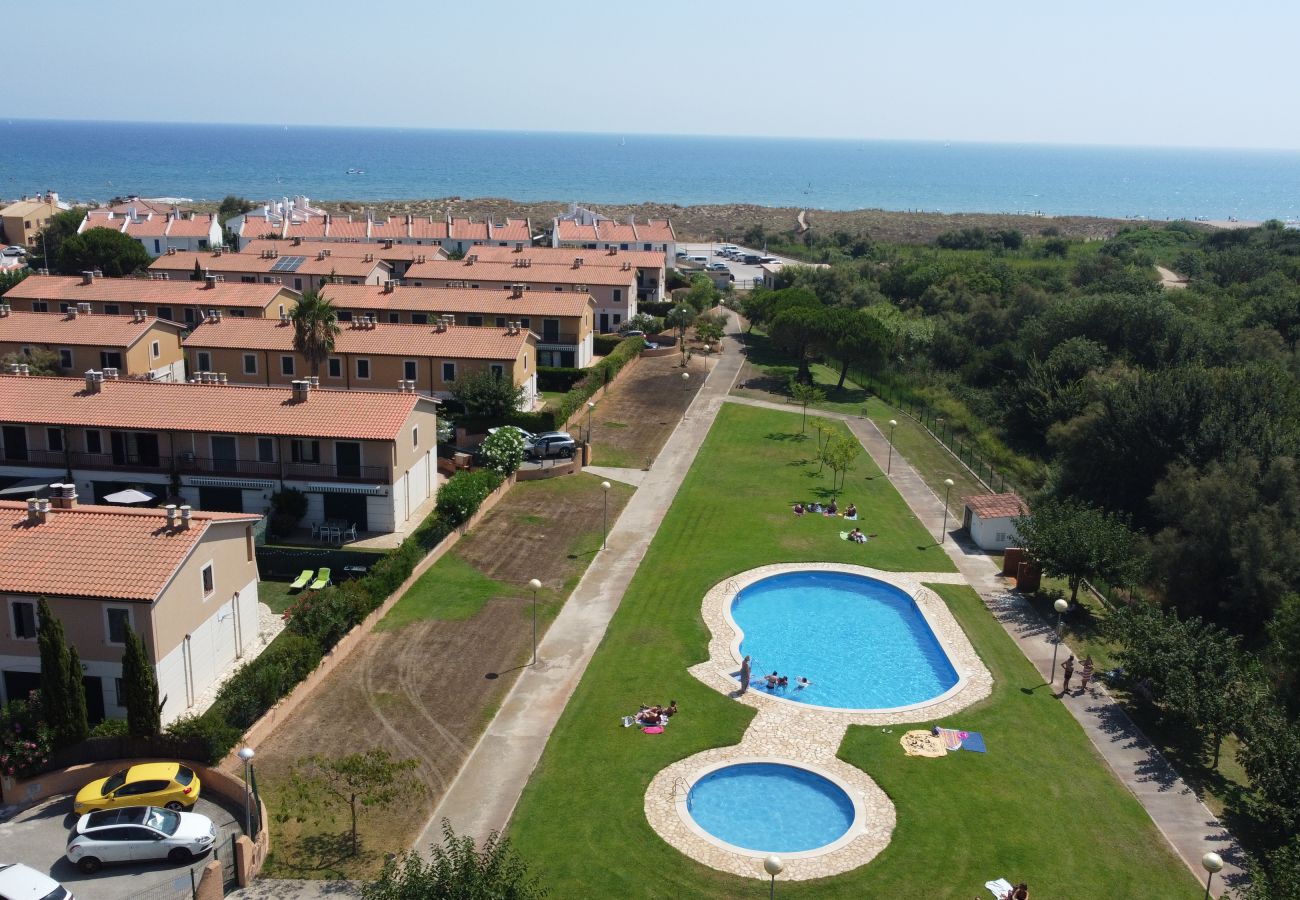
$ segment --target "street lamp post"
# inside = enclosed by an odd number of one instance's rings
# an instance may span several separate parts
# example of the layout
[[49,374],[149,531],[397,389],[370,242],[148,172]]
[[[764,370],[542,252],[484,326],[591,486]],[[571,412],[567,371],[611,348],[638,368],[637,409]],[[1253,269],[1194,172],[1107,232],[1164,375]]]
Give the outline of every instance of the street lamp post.
[[591,441],[592,425],[592,416],[596,404],[592,401],[587,402],[587,429],[586,440],[589,445]]
[[770,900],[774,900],[775,886],[775,878],[784,870],[784,864],[780,857],[776,855],[769,855],[764,859],[763,864],[764,870],[770,877],[770,889],[769,896]]
[[1062,616],[1068,610],[1069,606],[1068,602],[1063,598],[1058,598],[1054,603],[1053,607],[1058,614],[1055,630],[1055,637],[1053,657],[1051,670],[1049,674],[1049,686],[1053,684],[1056,670],[1057,656],[1059,649],[1062,627]]
[[1218,854],[1213,852],[1208,852],[1202,857],[1201,863],[1207,872],[1206,890],[1204,896],[1206,900],[1210,897],[1210,892],[1211,884],[1214,874],[1222,870],[1224,866],[1224,862]]
[[245,832],[251,840],[255,837],[252,832],[252,803],[251,780],[251,767],[255,752],[253,748],[246,746],[239,750],[238,755],[244,763],[244,769],[246,824]]
[[892,467],[892,454],[894,442],[894,431],[898,424],[896,420],[892,419],[888,423],[890,427],[889,442],[889,449],[887,463],[887,476],[891,475]]
[[537,661],[537,592],[542,586],[540,580],[533,578],[527,583],[532,592],[533,634],[533,655],[531,665],[535,665]]
[[609,481],[602,481],[601,486],[604,497],[603,530],[602,528],[602,550],[607,548],[608,520],[608,498],[611,485]]
[[943,525],[941,529],[941,546],[946,540],[946,525],[948,518],[948,514],[949,510],[948,503],[951,490],[954,485],[954,481],[950,478],[943,481],[946,488],[944,502],[944,512]]

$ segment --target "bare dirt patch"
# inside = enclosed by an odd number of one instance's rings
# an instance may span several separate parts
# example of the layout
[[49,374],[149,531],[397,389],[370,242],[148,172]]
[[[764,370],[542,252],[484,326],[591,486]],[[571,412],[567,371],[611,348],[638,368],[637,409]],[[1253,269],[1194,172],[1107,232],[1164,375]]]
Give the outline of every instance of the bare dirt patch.
[[[593,465],[645,469],[660,451],[714,364],[712,359],[694,353],[685,370],[681,366],[680,354],[658,357],[642,357],[630,372],[616,381],[605,394],[594,398],[597,405],[592,415]],[[684,388],[681,376],[684,370],[691,376]],[[584,432],[586,427],[585,417],[580,424]]]
[[[421,787],[398,807],[366,812],[361,823],[363,859],[343,859],[337,836],[346,824],[278,822],[269,875],[280,877],[366,877],[382,865],[382,853],[406,848],[416,837],[531,653],[531,595],[523,586],[534,576],[543,582],[537,603],[543,627],[551,621],[599,548],[605,497],[595,477],[578,475],[518,484],[452,551],[461,580],[443,576],[436,564],[396,606],[393,613],[416,611],[397,627],[376,630],[327,678],[308,701],[257,750],[258,777],[273,816],[278,808],[279,793],[295,760],[315,752],[343,755],[382,745],[398,758],[414,758]],[[467,564],[477,585],[497,583],[481,606],[460,596]],[[609,496],[610,522],[615,520],[632,491],[620,485]]]

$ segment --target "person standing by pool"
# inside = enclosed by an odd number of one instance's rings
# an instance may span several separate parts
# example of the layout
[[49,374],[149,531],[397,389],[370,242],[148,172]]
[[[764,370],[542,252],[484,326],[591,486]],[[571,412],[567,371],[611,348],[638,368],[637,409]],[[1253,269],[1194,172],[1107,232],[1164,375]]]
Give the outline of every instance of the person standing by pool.
[[739,694],[742,695],[746,693],[750,684],[752,674],[751,669],[751,657],[747,654],[743,659],[741,666],[739,675],[740,685]]
[[1074,657],[1071,653],[1061,665],[1064,673],[1062,695],[1070,692],[1070,682],[1074,673]]

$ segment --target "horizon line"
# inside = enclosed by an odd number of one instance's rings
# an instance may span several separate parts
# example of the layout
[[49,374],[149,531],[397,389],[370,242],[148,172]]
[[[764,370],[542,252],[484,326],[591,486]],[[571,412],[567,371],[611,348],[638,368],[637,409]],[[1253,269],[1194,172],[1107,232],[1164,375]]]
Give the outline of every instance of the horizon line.
[[16,122],[95,125],[137,125],[156,126],[177,125],[220,128],[227,127],[345,130],[406,131],[464,134],[505,134],[624,138],[628,137],[817,142],[922,144],[938,145],[1146,150],[1222,151],[1276,153],[1300,153],[1300,147],[1219,145],[1147,144],[1128,144],[1044,141],[840,136],[806,136],[771,134],[725,134],[628,131],[624,132],[480,127],[443,128],[411,125],[290,123],[252,122],[205,122],[185,120],[91,119],[50,117],[32,118],[20,117],[3,117],[9,126]]

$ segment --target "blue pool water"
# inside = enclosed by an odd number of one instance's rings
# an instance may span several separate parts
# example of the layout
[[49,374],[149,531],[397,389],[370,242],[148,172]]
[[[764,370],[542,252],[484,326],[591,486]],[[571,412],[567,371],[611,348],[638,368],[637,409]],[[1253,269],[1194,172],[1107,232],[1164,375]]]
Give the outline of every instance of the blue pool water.
[[[943,694],[959,681],[956,671],[911,598],[900,589],[868,577],[841,573],[812,571],[788,573],[767,578],[742,590],[732,603],[732,616],[743,633],[741,653],[751,655],[755,678],[776,670],[790,679],[790,686],[774,692],[790,700],[823,706],[854,709],[883,709],[924,702]],[[809,678],[811,687],[796,689],[797,676]]]
[[854,821],[854,809],[850,797],[835,783],[811,771],[794,766],[771,763],[744,763],[719,769],[699,779],[692,787],[687,798],[688,810],[697,823],[712,835],[734,846],[762,852],[795,852],[815,849],[831,843],[846,833]]

